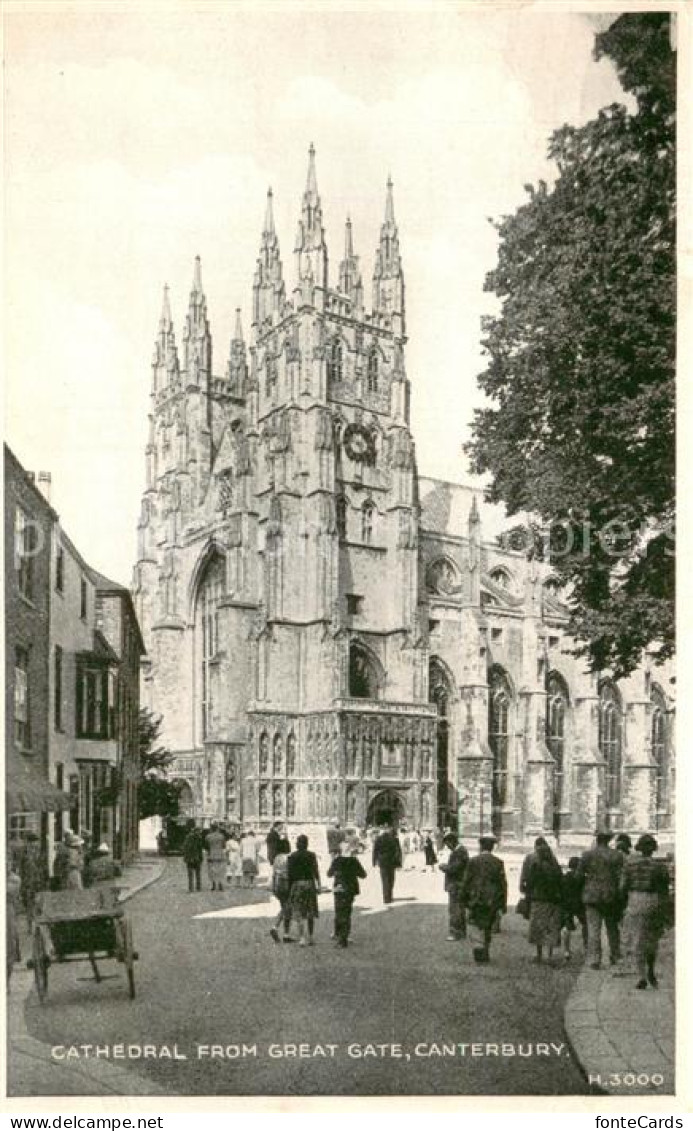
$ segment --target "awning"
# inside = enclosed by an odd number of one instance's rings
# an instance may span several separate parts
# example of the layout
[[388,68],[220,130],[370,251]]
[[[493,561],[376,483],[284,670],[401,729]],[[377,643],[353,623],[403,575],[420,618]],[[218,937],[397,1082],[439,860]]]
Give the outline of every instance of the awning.
[[69,809],[74,806],[74,799],[67,793],[59,789],[36,771],[27,766],[13,766],[6,769],[6,805],[8,814],[44,812],[56,812]]

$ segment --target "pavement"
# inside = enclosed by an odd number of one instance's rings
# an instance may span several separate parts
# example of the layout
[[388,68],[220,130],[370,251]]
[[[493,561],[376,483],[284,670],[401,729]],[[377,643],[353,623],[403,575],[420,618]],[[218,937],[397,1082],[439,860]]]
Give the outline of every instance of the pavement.
[[[149,1080],[127,1069],[98,1059],[70,1064],[53,1059],[49,1045],[31,1036],[27,1028],[25,1005],[34,987],[34,975],[24,964],[14,969],[7,991],[7,1016],[8,1020],[6,1064],[7,1077],[13,1096],[99,1096],[162,1095],[161,1089],[152,1085]],[[159,879],[165,868],[165,863],[161,858],[144,856],[123,869],[123,876],[118,880],[121,903],[129,900]],[[22,956],[30,952],[25,930],[21,942]],[[25,920],[20,919],[20,933]]]
[[[261,875],[259,887],[188,895],[181,861],[147,857],[125,870],[121,899],[130,900],[163,876],[163,882],[132,904],[135,938],[142,960],[136,969],[138,996],[134,1003],[103,986],[69,996],[64,981],[61,1012],[37,1005],[31,971],[13,972],[9,995],[8,1072],[12,1096],[69,1095],[314,1094],[421,1094],[424,1088],[438,1094],[557,1094],[670,1095],[674,1093],[674,933],[663,938],[658,966],[659,990],[636,991],[634,978],[613,978],[609,970],[582,969],[579,945],[572,964],[532,968],[524,921],[512,913],[521,863],[520,854],[504,856],[512,901],[489,968],[476,968],[462,949],[444,942],[445,912],[441,878],[415,870],[399,873],[395,904],[387,910],[380,902],[377,877],[368,877],[354,917],[355,947],[340,953],[327,943],[325,917],[330,922],[331,896],[322,896],[316,948],[299,953],[267,942],[268,927],[276,909]],[[161,1045],[171,1041],[171,1016],[161,1021],[150,1005],[170,996],[171,980],[180,980],[181,966],[185,973],[175,1011],[175,1038],[187,1049],[202,1041],[225,1047],[276,1038],[278,1043],[340,1041],[346,1032],[360,1045],[378,1040],[406,1044],[420,1037],[435,1049],[453,1034],[467,1041],[566,1042],[560,1063],[507,1061],[429,1059],[423,1064],[357,1062],[340,1066],[307,1061],[293,1066],[282,1061],[186,1064],[138,1061],[136,1068],[96,1059],[57,1062],[50,1053],[55,1042],[141,1040],[144,1031]],[[210,977],[224,985],[223,995],[210,990]],[[180,949],[182,937],[191,947],[187,955]],[[180,923],[187,917],[190,925],[183,936]]]
[[613,977],[610,970],[595,971],[588,967],[582,971],[566,1005],[565,1018],[566,1035],[589,1083],[609,1095],[670,1095],[675,1093],[675,1017],[674,934],[670,932],[662,939],[657,969],[659,988],[639,992],[635,987],[636,977]]

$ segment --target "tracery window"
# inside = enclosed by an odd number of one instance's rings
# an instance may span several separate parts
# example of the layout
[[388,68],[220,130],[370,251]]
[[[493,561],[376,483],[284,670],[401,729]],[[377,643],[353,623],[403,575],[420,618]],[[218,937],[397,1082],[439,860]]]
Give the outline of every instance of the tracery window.
[[355,643],[350,646],[349,659],[349,696],[355,698],[378,699],[379,684],[377,668],[373,659],[362,645]]
[[274,739],[273,748],[273,775],[281,775],[283,770],[283,743],[281,735],[277,734]]
[[379,358],[377,348],[373,347],[368,354],[367,367],[367,389],[370,394],[378,391],[379,365]]
[[219,648],[218,633],[218,604],[224,593],[225,575],[225,566],[223,558],[217,554],[210,561],[203,575],[198,591],[196,611],[201,643],[201,689],[202,737],[207,737],[212,731],[214,707],[213,664]]
[[293,731],[291,731],[287,739],[286,760],[286,771],[287,777],[293,777],[296,773],[296,740]]
[[343,380],[343,344],[339,338],[334,338],[328,348],[327,371],[327,378],[328,386],[339,383]]
[[621,700],[618,690],[610,681],[605,681],[600,688],[599,717],[599,749],[605,764],[605,803],[608,810],[619,806],[621,798],[622,770],[622,713]]
[[338,536],[340,540],[345,541],[347,538],[347,518],[348,504],[345,496],[341,495],[336,498],[336,521]]
[[492,798],[494,806],[502,807],[506,802],[508,791],[509,755],[509,718],[511,702],[510,690],[505,675],[499,669],[491,674],[489,690],[489,743],[493,756]]
[[371,502],[367,501],[362,505],[361,516],[361,539],[364,544],[368,545],[372,544],[373,538],[374,512],[374,507]]
[[546,728],[546,742],[554,761],[554,779],[553,800],[554,812],[559,812],[564,806],[566,736],[566,723],[568,707],[568,695],[566,686],[562,678],[555,673],[550,673],[547,685]]
[[652,705],[650,739],[650,754],[655,767],[655,812],[662,810],[666,803],[666,791],[665,787],[667,767],[666,716],[666,703],[662,693],[658,688],[653,688],[650,697]]

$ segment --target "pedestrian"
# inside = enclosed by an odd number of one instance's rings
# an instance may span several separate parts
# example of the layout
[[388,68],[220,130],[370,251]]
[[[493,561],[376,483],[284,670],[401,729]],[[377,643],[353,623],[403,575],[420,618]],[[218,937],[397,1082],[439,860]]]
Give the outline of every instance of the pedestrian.
[[65,882],[67,889],[83,889],[83,873],[84,861],[83,852],[84,840],[76,834],[68,831],[65,836],[65,842],[67,853]]
[[208,870],[212,891],[223,891],[226,871],[226,838],[217,821],[213,820],[206,838],[206,847],[208,862]]
[[436,851],[430,830],[428,830],[423,841],[424,865],[423,872],[429,867],[433,872],[437,863],[437,856]]
[[22,901],[27,917],[27,925],[30,931],[34,921],[36,899],[38,892],[45,890],[47,883],[46,872],[41,852],[39,836],[34,831],[28,831],[25,835],[24,849],[19,862],[19,873],[21,884]]
[[623,865],[623,855],[608,846],[612,833],[601,831],[596,834],[596,845],[582,855],[577,874],[583,886],[583,903],[585,907],[588,941],[587,959],[592,969],[600,969],[602,954],[602,924],[606,929],[611,964],[616,966],[620,956],[619,924],[620,902],[620,882]]
[[227,871],[227,878],[231,881],[231,886],[236,887],[240,886],[242,873],[241,847],[237,835],[233,832],[226,843]]
[[374,842],[372,860],[373,866],[380,869],[383,898],[383,903],[389,906],[392,902],[396,871],[402,864],[402,858],[400,842],[394,830],[389,826],[384,826],[381,832]]
[[338,819],[334,818],[331,822],[326,831],[327,845],[329,855],[333,857],[340,851],[346,835]]
[[302,834],[297,837],[296,849],[289,857],[287,866],[289,886],[289,905],[291,917],[298,922],[299,936],[299,946],[314,945],[314,921],[319,917],[317,895],[320,888],[320,874],[316,855],[308,849],[308,837]]
[[535,843],[535,849],[520,888],[528,900],[530,911],[528,941],[536,946],[535,961],[540,964],[543,960],[543,951],[546,946],[548,960],[551,961],[554,949],[560,945],[560,937],[562,917],[562,871],[550,847],[544,838],[539,838]]
[[494,923],[498,914],[507,911],[507,881],[503,862],[492,853],[497,839],[492,836],[483,836],[479,838],[480,853],[469,860],[463,880],[461,898],[467,909],[470,937],[473,947],[473,955],[476,963],[488,963],[490,956],[490,947]]
[[267,857],[268,863],[272,868],[278,850],[278,845],[283,841],[282,828],[282,821],[275,821],[272,825],[266,838]]
[[121,869],[114,861],[107,843],[103,842],[97,848],[85,868],[84,881],[86,887],[103,886],[112,886],[114,880],[122,875]]
[[409,866],[409,859],[411,851],[411,839],[409,831],[406,826],[400,826],[400,839],[402,855],[402,870],[408,870]]
[[243,887],[252,887],[259,870],[258,862],[259,856],[259,845],[254,832],[251,828],[241,836],[241,863]]
[[189,819],[187,823],[187,832],[182,845],[182,856],[187,869],[188,885],[188,892],[201,891],[201,868],[204,850],[203,839],[200,831],[196,828],[194,820]]
[[278,927],[283,924],[283,942],[288,943],[293,941],[290,934],[291,912],[289,904],[289,893],[288,863],[291,850],[289,840],[281,837],[276,843],[273,859],[271,883],[272,891],[281,906],[273,927],[270,930],[270,935],[277,944],[280,940]]
[[579,857],[574,856],[569,859],[567,869],[563,876],[562,891],[562,914],[561,935],[564,959],[568,962],[571,958],[571,943],[572,935],[579,923],[581,927],[583,946],[586,954],[587,944],[587,932],[585,910],[582,900],[582,884],[577,872],[580,862]]
[[636,988],[641,990],[650,985],[655,989],[658,985],[655,969],[658,946],[665,922],[667,900],[669,892],[669,872],[665,861],[652,859],[658,846],[656,840],[651,834],[645,834],[638,839],[635,847],[637,855],[629,858],[624,867],[621,878],[621,890],[627,899],[625,919],[632,942],[637,978]]
[[334,856],[330,865],[327,875],[334,880],[333,890],[334,902],[334,936],[339,947],[346,948],[350,939],[352,910],[355,897],[360,892],[359,879],[366,879],[366,872],[357,856],[357,847],[352,845],[349,849]]
[[448,895],[448,932],[447,941],[458,941],[466,938],[466,915],[465,908],[462,898],[462,888],[464,877],[469,860],[469,855],[465,847],[459,844],[459,839],[455,833],[450,832],[445,837],[444,846],[449,849],[449,856],[446,863],[442,863],[438,866],[445,876],[445,890]]
[[21,879],[18,871],[15,871],[9,853],[6,857],[6,974],[8,986],[14,964],[21,962],[21,957],[18,924],[18,918],[21,895]]

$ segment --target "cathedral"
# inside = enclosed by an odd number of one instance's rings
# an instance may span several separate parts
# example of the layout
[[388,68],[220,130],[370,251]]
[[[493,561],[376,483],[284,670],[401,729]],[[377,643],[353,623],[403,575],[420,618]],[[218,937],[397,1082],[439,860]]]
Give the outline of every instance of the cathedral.
[[253,287],[249,344],[238,315],[225,366],[215,368],[199,258],[196,263],[179,353],[166,290],[153,357],[146,467],[132,592],[146,644],[141,702],[163,717],[162,738],[175,756],[172,775],[181,787],[181,811],[202,823],[214,818],[263,830],[276,818],[309,832],[334,818],[358,826],[392,820],[422,829],[452,824],[465,839],[492,829],[502,843],[525,843],[541,832],[578,845],[589,840],[597,826],[669,835],[674,826],[673,673],[648,661],[626,681],[586,672],[567,633],[568,613],[552,570],[502,534],[508,524],[479,488],[428,478],[419,473],[410,422],[405,287],[392,183],[388,181],[369,303],[347,218],[342,262],[330,270],[312,146],[290,273],[286,279],[269,191]]

